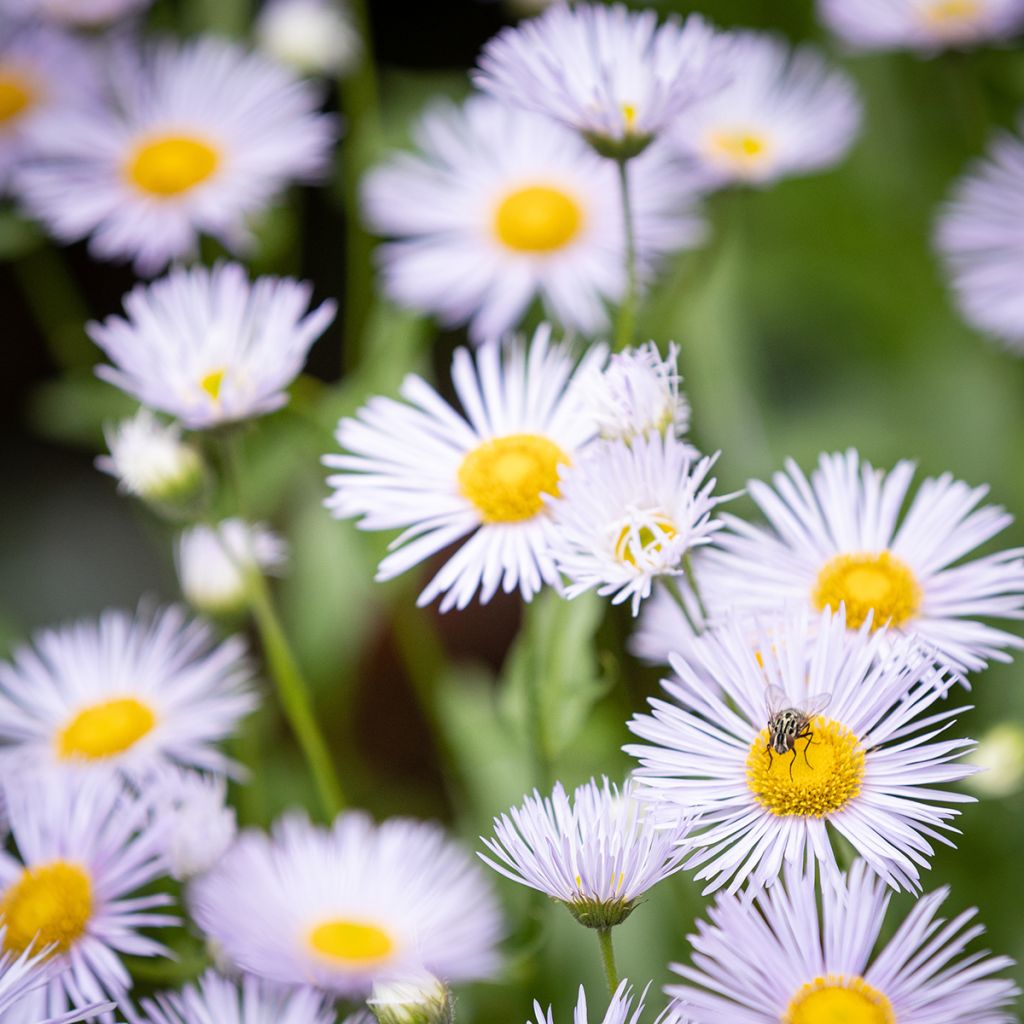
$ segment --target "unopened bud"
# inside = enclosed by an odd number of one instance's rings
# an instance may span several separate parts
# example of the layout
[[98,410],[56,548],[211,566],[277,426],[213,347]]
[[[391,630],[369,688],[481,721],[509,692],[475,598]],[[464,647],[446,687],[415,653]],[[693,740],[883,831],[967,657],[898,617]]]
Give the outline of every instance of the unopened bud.
[[374,985],[372,996],[366,1003],[379,1024],[451,1024],[453,1019],[451,995],[445,984],[431,975],[425,973],[411,978],[379,982]]

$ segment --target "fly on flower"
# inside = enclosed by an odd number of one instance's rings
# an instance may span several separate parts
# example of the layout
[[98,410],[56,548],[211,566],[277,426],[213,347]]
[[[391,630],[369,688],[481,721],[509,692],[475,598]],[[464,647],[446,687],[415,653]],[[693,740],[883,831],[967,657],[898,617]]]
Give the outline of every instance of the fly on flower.
[[801,708],[790,706],[792,702],[782,687],[772,685],[767,688],[766,701],[768,712],[768,739],[766,750],[770,761],[773,754],[781,756],[791,752],[793,756],[790,766],[790,776],[792,780],[792,766],[797,757],[796,742],[801,739],[807,740],[802,752],[807,765],[811,767],[806,751],[813,741],[812,719],[826,708],[831,698],[831,693],[814,694],[803,701]]

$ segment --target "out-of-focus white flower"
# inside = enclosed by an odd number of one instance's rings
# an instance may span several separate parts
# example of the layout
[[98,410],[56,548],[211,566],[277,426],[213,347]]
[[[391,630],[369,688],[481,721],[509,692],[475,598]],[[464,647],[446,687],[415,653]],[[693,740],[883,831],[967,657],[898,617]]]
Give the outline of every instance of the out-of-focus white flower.
[[971,47],[1014,36],[1024,22],[1024,0],[818,0],[819,15],[825,25],[851,47],[861,50],[912,50],[930,54],[948,48]]
[[180,426],[162,423],[149,409],[143,407],[132,417],[104,430],[110,454],[97,457],[96,467],[119,480],[119,489],[153,503],[176,505],[187,503],[202,490],[205,475],[202,457],[196,446],[183,440]]
[[1006,722],[993,727],[981,736],[976,747],[965,760],[982,770],[971,776],[964,783],[979,796],[998,798],[1010,796],[1020,791],[1024,783],[1024,727],[1014,722]]
[[[625,232],[616,168],[592,152],[576,134],[544,117],[477,94],[460,107],[444,102],[430,107],[415,131],[421,154],[401,154],[369,173],[363,191],[364,208],[372,228],[395,239],[382,247],[380,258],[386,289],[400,303],[437,314],[449,325],[468,321],[474,341],[493,340],[515,326],[533,299],[539,297],[553,320],[592,335],[608,327],[607,302],[620,302],[626,287],[624,264]],[[649,277],[663,254],[695,245],[703,236],[703,224],[695,212],[694,175],[679,165],[664,146],[657,146],[632,163],[629,176],[640,277]]]
[[[594,1024],[639,1024],[643,1014],[646,995],[646,988],[633,1008],[634,995],[628,980],[623,979],[612,996],[605,1014]],[[586,993],[581,984],[573,1017],[573,1024],[591,1024]],[[684,1019],[671,1007],[657,1017],[655,1024],[685,1024]],[[539,1003],[534,1001],[535,1024],[555,1024],[551,1006],[545,1015]]]
[[91,253],[102,260],[133,260],[139,273],[153,275],[173,260],[196,253],[201,234],[211,235],[233,251],[247,246],[251,237],[248,220],[266,208],[290,182],[316,179],[326,168],[335,133],[334,120],[318,112],[318,91],[262,55],[247,52],[237,44],[209,36],[183,43],[165,42],[154,50],[114,49],[110,59],[110,94],[106,102],[74,110],[55,109],[39,116],[32,124],[33,161],[15,176],[15,190],[25,206],[63,243],[89,237]]
[[205,615],[230,617],[242,612],[248,607],[252,573],[269,574],[281,573],[286,563],[288,551],[286,542],[263,524],[250,524],[238,518],[230,518],[213,526],[201,524],[184,531],[179,537],[176,549],[176,563],[182,591],[189,604]]
[[453,1018],[451,994],[444,983],[429,973],[418,972],[410,976],[403,976],[394,980],[382,980],[374,984],[371,997],[366,1003],[379,1024],[450,1024]]
[[361,55],[361,41],[342,0],[270,0],[262,8],[256,22],[256,40],[260,48],[277,61],[303,74],[314,75],[342,74],[351,69]]
[[121,18],[140,12],[152,4],[152,0],[0,0],[0,15],[6,14],[16,18],[36,19],[78,27],[95,27],[109,24]]
[[784,40],[765,33],[744,31],[727,34],[722,67],[728,72],[729,84],[697,102],[674,124],[669,136],[680,151],[703,169],[710,183],[719,186],[734,182],[766,184],[784,177],[823,169],[837,162],[847,151],[859,129],[861,106],[854,84],[846,73],[830,67],[816,50],[806,46],[794,49]]
[[1001,340],[1018,355],[1024,355],[1024,290],[1019,286],[1024,277],[1024,140],[1019,136],[1006,133],[994,139],[985,158],[975,163],[967,174],[956,184],[951,201],[944,208],[936,229],[936,246],[946,262],[961,313],[971,325]]
[[721,85],[724,80],[719,64],[721,42],[702,18],[692,14],[683,25],[673,20],[659,26],[654,11],[632,12],[621,3],[609,6],[581,3],[571,6],[559,2],[534,19],[503,30],[484,47],[474,79],[477,85],[503,102],[518,105],[553,118],[580,132],[603,155],[624,159],[637,155],[696,99]]
[[213,776],[181,770],[171,770],[159,778],[151,788],[153,809],[165,839],[170,875],[180,882],[202,874],[217,863],[230,846],[237,832],[236,810],[227,804],[227,784],[224,776]]
[[262,276],[251,283],[243,266],[227,262],[213,267],[175,268],[166,277],[147,285],[139,284],[124,297],[125,314],[87,325],[90,336],[115,364],[97,366],[96,374],[149,406],[177,417],[190,429],[203,429],[272,412],[288,403],[287,388],[301,370],[310,347],[332,321],[337,306],[329,300],[310,312],[311,286],[288,278]]

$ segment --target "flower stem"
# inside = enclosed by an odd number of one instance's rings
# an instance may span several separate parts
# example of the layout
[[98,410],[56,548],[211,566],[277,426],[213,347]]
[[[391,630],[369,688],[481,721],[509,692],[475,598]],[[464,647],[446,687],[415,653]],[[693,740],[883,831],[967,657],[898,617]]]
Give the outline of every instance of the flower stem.
[[625,241],[626,290],[619,308],[616,329],[616,351],[622,351],[634,341],[637,297],[637,276],[635,235],[633,214],[628,175],[628,159],[618,159],[617,162],[622,206]]
[[666,590],[675,603],[679,607],[695,636],[699,636],[703,631],[695,622],[683,596],[678,583],[675,577],[666,575],[661,578],[663,582]]
[[612,937],[612,929],[607,927],[597,929],[598,938],[604,972],[610,995],[614,995],[619,985],[619,979],[615,961]]
[[700,590],[693,567],[689,551],[684,554],[683,561],[683,566],[686,579],[690,589],[696,601],[701,616],[702,622],[706,624],[708,616],[706,607],[702,598]]

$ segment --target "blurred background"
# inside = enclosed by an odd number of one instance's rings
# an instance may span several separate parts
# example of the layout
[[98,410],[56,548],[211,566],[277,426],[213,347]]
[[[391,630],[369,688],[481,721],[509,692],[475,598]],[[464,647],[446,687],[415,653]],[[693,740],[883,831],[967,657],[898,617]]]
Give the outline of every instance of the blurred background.
[[[925,476],[948,471],[972,484],[989,483],[992,500],[1024,516],[1024,367],[1019,359],[961,324],[929,244],[937,210],[953,182],[996,131],[1012,128],[1024,103],[1024,58],[1015,46],[922,59],[909,53],[848,57],[818,27],[810,1],[723,0],[696,4],[655,3],[662,12],[700,10],[722,26],[751,26],[818,43],[855,78],[865,105],[864,129],[850,156],[834,171],[756,191],[721,192],[707,204],[712,230],[705,247],[671,261],[641,310],[643,336],[678,342],[697,444],[723,453],[717,468],[723,490],[777,470],[788,455],[809,470],[820,452],[854,446],[879,467],[914,458]],[[370,393],[392,391],[411,366],[443,381],[451,351],[465,336],[380,304],[369,311],[359,370],[350,374],[343,315],[316,345],[290,406],[246,438],[249,503],[292,544],[292,568],[278,586],[285,619],[308,674],[348,793],[377,815],[401,813],[445,818],[470,842],[536,781],[517,736],[522,673],[542,670],[566,717],[554,744],[559,778],[572,786],[596,772],[622,776],[626,716],[657,688],[658,673],[618,654],[631,628],[628,612],[585,601],[530,617],[530,629],[549,629],[543,643],[514,643],[520,623],[518,601],[502,600],[447,616],[413,608],[418,579],[371,582],[384,540],[331,520],[320,504],[327,491],[318,456],[334,448],[333,425]],[[93,468],[105,424],[133,410],[127,399],[92,376],[97,352],[82,330],[83,321],[115,313],[134,280],[131,269],[92,262],[81,245],[57,251],[12,209],[0,206],[0,299],[6,339],[0,398],[3,499],[0,504],[0,647],[5,651],[39,626],[138,602],[142,595],[177,599],[170,530]],[[468,93],[467,71],[484,41],[517,14],[501,4],[459,0],[422,5],[371,0],[370,13],[380,74],[383,124],[375,153],[407,144],[409,125],[430,97]],[[925,886],[953,885],[950,912],[978,904],[991,948],[1024,960],[1019,868],[1024,842],[1024,801],[1019,792],[966,807],[958,851],[940,851]],[[566,1013],[578,979],[601,986],[596,944],[564,913],[500,880],[503,897],[529,921],[510,940],[509,985],[482,985],[463,997],[462,1019],[524,1020],[534,996]],[[345,308],[366,294],[347,294],[340,173],[327,188],[296,190],[261,223],[254,270],[310,278],[318,298],[335,296]],[[684,938],[705,902],[684,872],[663,884],[617,933],[620,968],[638,983],[667,981],[667,962],[687,956]],[[253,763],[261,784],[238,793],[244,820],[264,824],[288,803],[314,806],[301,762],[273,705],[263,710],[238,755],[273,749],[273,770]],[[973,680],[973,710],[957,728],[976,737],[998,722],[1024,722],[1024,665],[996,666]],[[244,0],[159,2],[149,16],[154,27],[247,33],[253,13]],[[998,548],[1024,544],[1020,523],[997,541]],[[597,640],[592,658],[577,658],[579,637]],[[547,652],[545,665],[529,663],[538,646]],[[338,107],[337,91],[326,82],[328,107]]]

